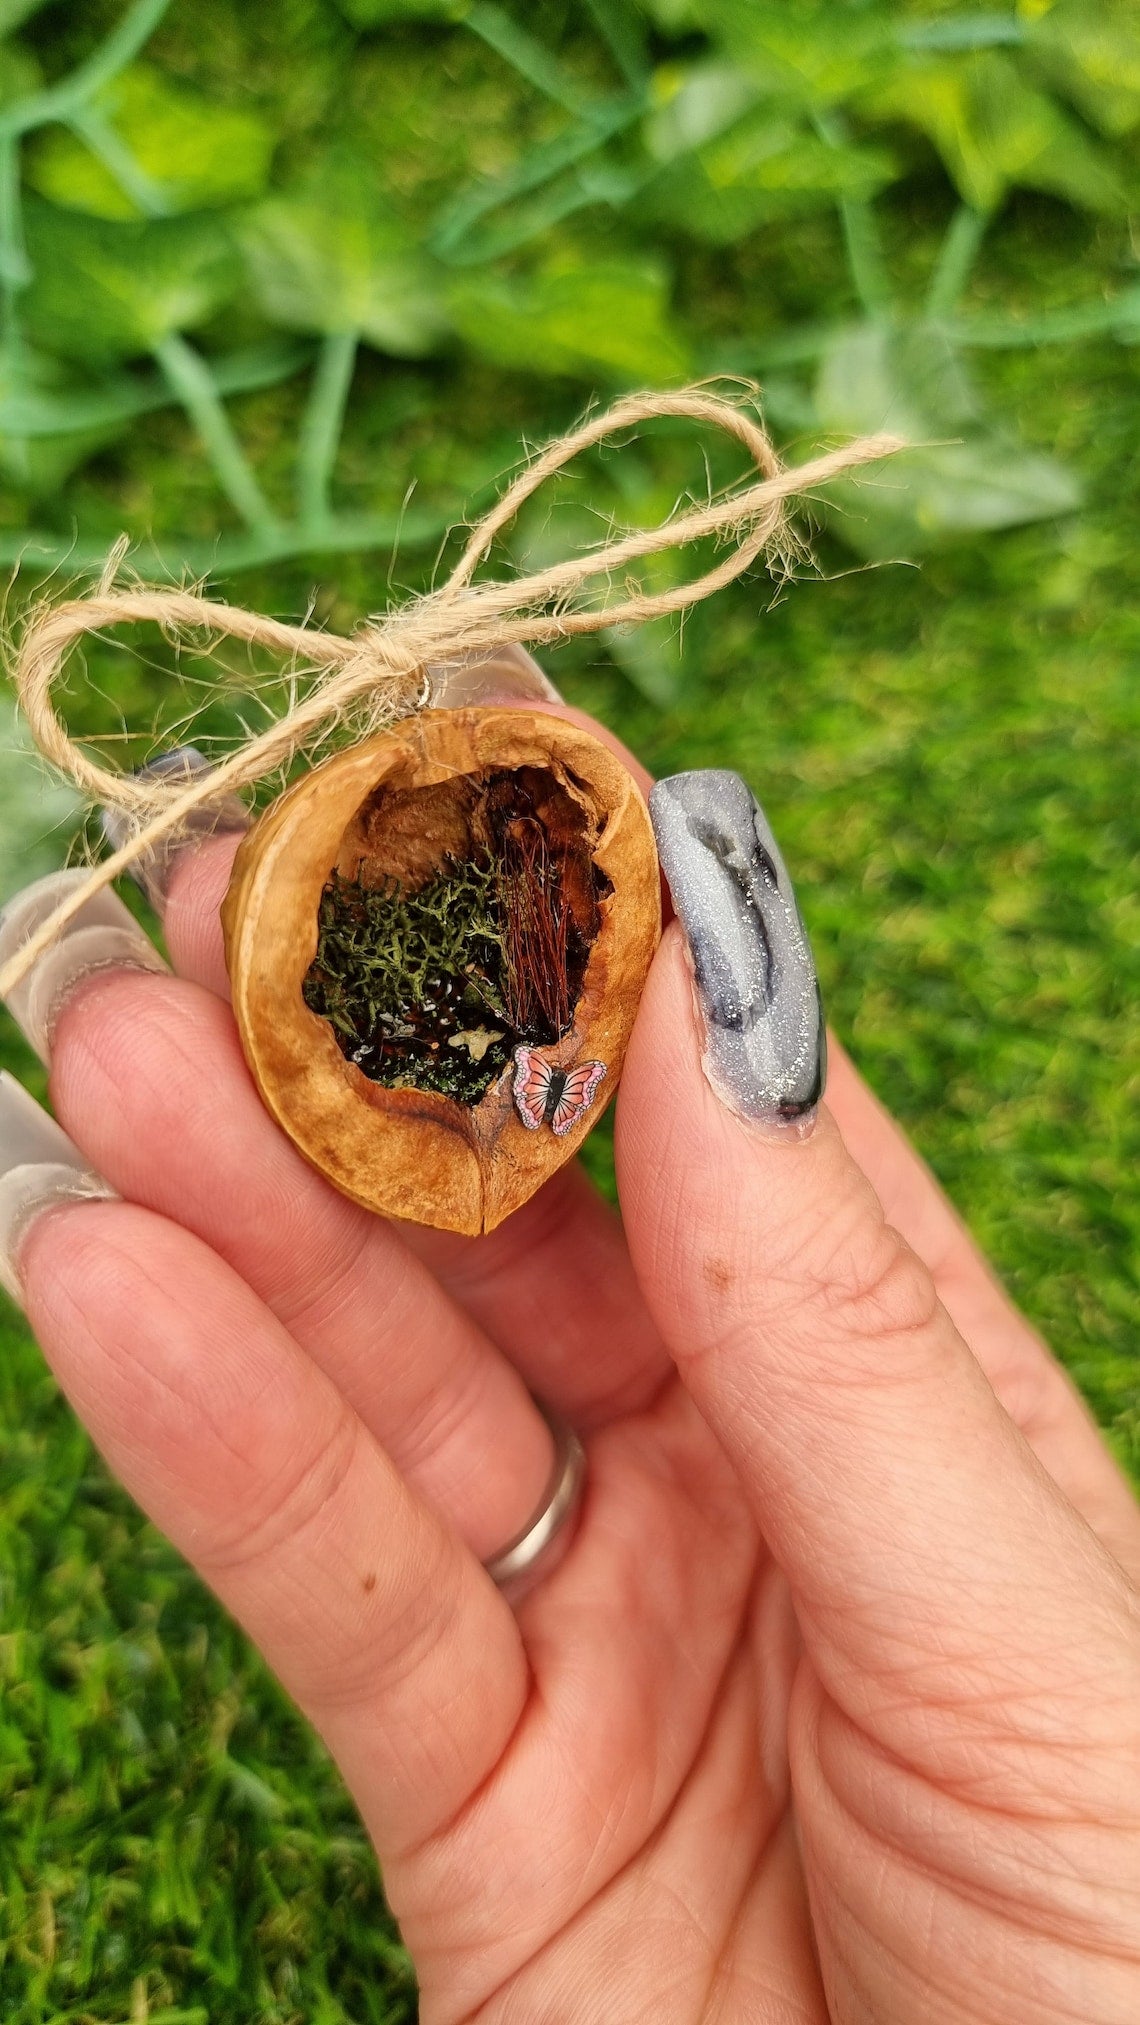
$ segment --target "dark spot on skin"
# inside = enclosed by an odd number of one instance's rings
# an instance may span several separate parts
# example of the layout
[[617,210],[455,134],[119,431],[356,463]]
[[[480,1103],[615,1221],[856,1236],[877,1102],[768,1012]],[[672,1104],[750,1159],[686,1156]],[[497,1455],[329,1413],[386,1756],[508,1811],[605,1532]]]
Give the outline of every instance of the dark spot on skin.
[[376,1587],[377,1577],[375,1572],[370,1572],[362,1578],[362,1587],[366,1593],[370,1593]]
[[735,1276],[729,1264],[721,1259],[712,1258],[705,1261],[703,1268],[704,1277],[712,1289],[719,1294],[726,1294],[733,1284]]

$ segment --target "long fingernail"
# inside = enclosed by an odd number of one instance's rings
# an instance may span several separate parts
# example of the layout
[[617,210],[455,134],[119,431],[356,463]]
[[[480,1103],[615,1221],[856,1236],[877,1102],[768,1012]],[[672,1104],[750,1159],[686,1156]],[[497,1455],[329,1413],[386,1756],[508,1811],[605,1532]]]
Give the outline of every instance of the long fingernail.
[[650,791],[649,808],[662,866],[689,948],[706,1035],[705,1068],[709,1081],[727,1106],[742,1116],[804,1131],[810,1124],[824,1086],[826,1063],[825,1031],[814,963],[787,871],[763,812],[741,776],[727,770],[700,770],[665,778]]
[[[7,1009],[43,1063],[49,1062],[52,1031],[67,998],[95,971],[123,968],[165,973],[167,967],[156,948],[116,894],[104,887],[82,907],[7,998]],[[0,914],[0,965],[16,954],[62,901],[88,878],[87,872],[81,868],[53,874],[30,885],[9,901]]]
[[[200,805],[186,817],[172,837],[148,848],[126,870],[161,916],[164,910],[174,869],[188,850],[212,835],[243,833],[250,825],[250,814],[237,795],[226,792]],[[212,771],[210,761],[192,745],[175,747],[137,770],[135,779],[171,779],[189,782]],[[126,811],[107,805],[101,811],[102,829],[113,850],[121,849],[132,835],[132,819]]]
[[115,1191],[91,1168],[65,1132],[10,1074],[0,1071],[0,1283],[14,1300],[22,1302],[19,1268],[19,1251],[32,1224],[42,1212],[63,1202],[115,1198]]
[[527,651],[519,645],[512,644],[487,654],[466,656],[449,663],[428,666],[429,702],[431,708],[456,708],[514,702],[561,702],[559,693]]

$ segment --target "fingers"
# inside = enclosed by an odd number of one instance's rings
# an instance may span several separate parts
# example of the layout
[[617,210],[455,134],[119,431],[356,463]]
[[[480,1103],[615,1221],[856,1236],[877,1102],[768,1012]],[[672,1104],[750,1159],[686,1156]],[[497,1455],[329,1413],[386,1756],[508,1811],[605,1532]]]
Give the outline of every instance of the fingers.
[[[647,1404],[672,1368],[636,1284],[620,1222],[576,1165],[563,1170],[522,1209],[487,1237],[468,1239],[408,1224],[399,1226],[402,1240],[511,1361],[527,1386],[583,1430]],[[176,971],[219,995],[229,997],[219,915],[239,839],[227,833],[183,854],[170,869],[163,926]],[[605,728],[561,705],[556,710],[617,745]],[[623,747],[620,755],[643,782],[647,778]]]
[[228,1002],[230,995],[219,912],[226,893],[240,838],[231,834],[212,838],[181,854],[172,868],[163,916],[163,932],[176,972],[207,989]]
[[287,1688],[322,1734],[352,1789],[383,1859],[417,1843],[452,1816],[498,1761],[526,1698],[526,1669],[514,1622],[504,1602],[454,1534],[415,1497],[351,1409],[241,1279],[192,1235],[149,1212],[119,1202],[57,1208],[33,1223],[20,1252],[28,1313],[57,1377],[116,1474],[243,1623]]
[[1015,1655],[1015,1667],[1068,1665],[1086,1680],[1090,1651],[1072,1652],[1072,1625],[1082,1625],[1116,1689],[1133,1666],[1123,1579],[1038,1466],[947,1315],[922,1264],[890,1225],[825,1110],[809,1136],[819,1014],[804,977],[802,930],[771,834],[736,792],[709,804],[707,779],[692,799],[681,787],[671,829],[654,815],[675,905],[689,933],[698,985],[695,995],[679,926],[670,928],[655,962],[623,1078],[618,1121],[619,1182],[635,1268],[685,1382],[737,1465],[767,1538],[792,1583],[815,1661],[841,1704],[868,1675],[889,1683],[903,1710],[931,1652],[943,1689],[964,1682],[983,1654]]
[[[201,989],[153,973],[158,955],[117,896],[108,893],[78,915],[67,938],[36,965],[12,1007],[32,1045],[53,1061],[53,1096],[59,1115],[93,1166],[118,1192],[184,1222],[233,1265],[303,1342],[420,1490],[443,1510],[482,1559],[496,1553],[527,1524],[545,1493],[553,1458],[550,1432],[519,1379],[480,1332],[406,1252],[392,1228],[355,1208],[326,1185],[276,1129],[255,1096],[227,1008]],[[29,914],[52,905],[67,873],[28,889],[0,919],[0,948],[25,930]],[[6,1120],[0,1117],[0,1170],[21,1162]]]
[[673,1369],[638,1286],[620,1221],[599,1196],[582,1168],[571,1162],[492,1234],[475,1239],[409,1226],[408,1244],[455,1300],[493,1337],[529,1387],[585,1432],[648,1406]]
[[54,1026],[51,1089],[58,1117],[92,1164],[123,1196],[186,1225],[240,1275],[322,1369],[418,1491],[451,1521],[479,1558],[490,1557],[520,1530],[541,1501],[551,1465],[550,1434],[521,1381],[480,1330],[409,1253],[392,1227],[342,1198],[304,1161],[267,1115],[250,1080],[227,1007],[195,985],[121,972],[91,979],[67,1001]]

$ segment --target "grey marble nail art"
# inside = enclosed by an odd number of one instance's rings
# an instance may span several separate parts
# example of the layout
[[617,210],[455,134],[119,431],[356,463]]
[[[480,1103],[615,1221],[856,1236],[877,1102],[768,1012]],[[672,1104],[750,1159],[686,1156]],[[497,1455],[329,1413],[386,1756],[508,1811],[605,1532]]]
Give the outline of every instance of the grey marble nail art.
[[748,1117],[789,1124],[810,1119],[823,1091],[826,1064],[825,1031],[813,959],[785,865],[763,813],[743,779],[733,771],[709,769],[664,778],[651,791],[649,807],[662,867],[689,947],[707,1034],[705,1065],[710,1082],[731,1109]]
[[[128,873],[160,914],[164,908],[173,869],[183,852],[196,841],[216,834],[244,832],[249,826],[249,812],[234,793],[224,793],[194,810],[173,838],[157,844],[128,866]],[[137,779],[180,778],[188,783],[211,770],[210,763],[193,745],[175,747],[138,769]],[[105,806],[101,813],[103,832],[114,851],[120,848],[131,836],[131,818],[124,810]]]

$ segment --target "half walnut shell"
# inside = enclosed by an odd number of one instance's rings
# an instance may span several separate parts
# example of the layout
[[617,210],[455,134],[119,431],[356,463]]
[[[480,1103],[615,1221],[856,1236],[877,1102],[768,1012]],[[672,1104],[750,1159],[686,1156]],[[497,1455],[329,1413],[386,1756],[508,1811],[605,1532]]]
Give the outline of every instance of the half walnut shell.
[[[426,712],[327,761],[282,795],[257,822],[239,849],[222,914],[235,1015],[247,1060],[266,1106],[304,1154],[342,1192],[375,1212],[471,1234],[492,1230],[573,1154],[614,1093],[644,981],[660,932],[659,866],[645,802],[625,767],[608,747],[578,727],[540,711],[484,707]],[[522,1096],[517,1048],[546,1082],[550,1101]],[[554,1108],[558,1093],[595,1086],[589,1109]],[[435,919],[443,956],[423,958],[423,925]],[[471,945],[460,937],[464,907],[474,909]],[[572,1075],[590,1062],[604,1064],[604,1078]],[[394,977],[416,1002],[393,1006]]]

